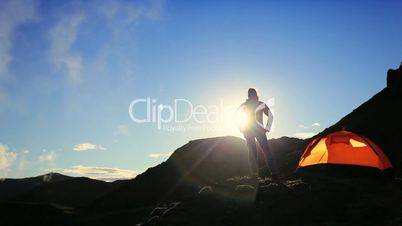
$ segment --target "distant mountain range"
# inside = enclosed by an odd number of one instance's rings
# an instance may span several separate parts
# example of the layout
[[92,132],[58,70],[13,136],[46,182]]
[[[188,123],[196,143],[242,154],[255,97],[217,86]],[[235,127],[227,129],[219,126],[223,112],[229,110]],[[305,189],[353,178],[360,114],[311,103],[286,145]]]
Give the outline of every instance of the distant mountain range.
[[85,206],[116,188],[129,181],[116,181],[112,183],[96,180],[84,177],[71,177],[56,173],[51,173],[31,178],[17,179],[6,179],[0,182],[0,202],[29,203],[38,203],[49,204],[51,203],[75,208]]
[[[158,203],[171,203],[176,200],[188,200],[197,195],[201,188],[207,185],[216,185],[229,178],[234,178],[247,175],[247,150],[243,139],[235,137],[216,137],[191,141],[179,148],[164,162],[147,170],[133,179],[117,181],[110,183],[82,177],[78,178],[52,173],[32,178],[16,179],[6,179],[0,182],[0,218],[4,225],[25,225],[29,223],[37,225],[116,225],[114,219],[119,218],[119,225],[128,225],[142,221]],[[398,70],[388,70],[387,87],[337,122],[316,136],[321,136],[345,128],[350,131],[365,135],[378,144],[389,157],[394,166],[396,175],[402,175],[402,73],[402,65]],[[270,144],[277,157],[282,172],[289,178],[293,177],[298,161],[306,146],[312,138],[304,140],[287,137],[276,139],[270,139]]]

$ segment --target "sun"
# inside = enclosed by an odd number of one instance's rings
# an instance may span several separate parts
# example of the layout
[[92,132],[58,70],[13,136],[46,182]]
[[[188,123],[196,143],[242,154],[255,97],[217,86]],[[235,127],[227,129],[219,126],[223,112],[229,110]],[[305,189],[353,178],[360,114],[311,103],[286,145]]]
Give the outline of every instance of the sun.
[[[224,110],[224,117],[222,117],[223,120],[219,125],[222,130],[220,135],[230,135],[234,136],[243,137],[243,132],[246,127],[247,127],[249,120],[249,118],[245,112],[237,109],[238,105],[236,104],[232,104],[227,106]],[[213,134],[216,135],[218,134]]]
[[238,129],[240,129],[240,131],[243,131],[246,127],[248,123],[249,119],[248,115],[243,111],[241,110],[237,111],[236,110],[234,117],[234,122]]
[[244,108],[240,107],[242,103],[240,100],[242,99],[242,96],[240,95],[233,97],[233,93],[229,95],[223,95],[220,99],[221,101],[217,108],[218,115],[218,119],[213,126],[214,130],[209,130],[209,136],[234,136],[242,138],[244,137],[244,131],[250,123],[252,119],[250,119],[248,112],[246,112]]

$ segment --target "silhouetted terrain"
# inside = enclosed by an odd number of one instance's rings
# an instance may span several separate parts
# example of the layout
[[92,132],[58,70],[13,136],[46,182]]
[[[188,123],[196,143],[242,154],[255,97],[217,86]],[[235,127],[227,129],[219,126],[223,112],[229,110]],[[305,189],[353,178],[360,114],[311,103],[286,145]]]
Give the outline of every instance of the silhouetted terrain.
[[[310,139],[304,140],[286,137],[271,139],[269,143],[277,158],[281,171],[288,179],[282,184],[273,183],[268,179],[258,179],[247,176],[247,150],[243,139],[235,137],[218,137],[191,141],[179,148],[164,162],[147,170],[133,179],[108,183],[87,178],[75,178],[57,174],[49,174],[33,178],[17,179],[6,179],[0,183],[0,208],[2,225],[84,225],[134,225],[138,223],[146,225],[341,225],[402,225],[402,181],[398,179],[386,182],[367,179],[345,179],[328,177],[324,180],[308,183],[299,179],[294,173],[299,159]],[[388,71],[387,87],[347,115],[334,125],[326,129],[317,136],[325,135],[343,128],[367,136],[380,146],[394,165],[397,176],[402,174],[402,145],[399,141],[402,136],[402,68]]]
[[5,179],[0,182],[1,186],[0,187],[0,201],[6,201],[11,198],[15,197],[18,195],[23,194],[30,191],[35,188],[45,184],[50,184],[56,182],[63,181],[73,178],[71,177],[56,173],[52,173],[44,175],[35,177],[20,179]]
[[51,183],[46,183],[40,186],[36,187],[29,191],[16,197],[11,199],[11,201],[16,202],[46,203],[54,203],[65,206],[72,207],[79,207],[87,205],[98,198],[110,192],[120,186],[124,181],[119,181],[112,183],[108,183],[103,181],[93,180],[88,178],[82,177],[77,178],[72,178],[68,180],[55,182]]

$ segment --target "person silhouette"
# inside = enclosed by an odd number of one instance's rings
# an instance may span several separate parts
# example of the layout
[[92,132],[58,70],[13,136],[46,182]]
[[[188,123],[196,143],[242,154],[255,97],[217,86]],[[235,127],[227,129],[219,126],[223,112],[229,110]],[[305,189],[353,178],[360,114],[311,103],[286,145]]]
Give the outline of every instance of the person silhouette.
[[[241,112],[245,115],[246,120],[245,124],[241,130],[245,138],[247,145],[249,153],[249,165],[251,174],[256,176],[260,176],[260,171],[268,168],[271,174],[271,178],[274,180],[279,180],[279,173],[274,155],[270,149],[269,145],[267,140],[266,133],[270,131],[273,121],[273,115],[271,111],[267,105],[263,102],[259,100],[256,89],[252,88],[248,88],[248,98],[245,102],[241,104],[237,110]],[[264,161],[259,161],[257,152],[256,139],[262,149]],[[263,125],[263,114],[268,115],[268,120],[266,126]],[[263,162],[264,166],[261,166],[260,162]]]

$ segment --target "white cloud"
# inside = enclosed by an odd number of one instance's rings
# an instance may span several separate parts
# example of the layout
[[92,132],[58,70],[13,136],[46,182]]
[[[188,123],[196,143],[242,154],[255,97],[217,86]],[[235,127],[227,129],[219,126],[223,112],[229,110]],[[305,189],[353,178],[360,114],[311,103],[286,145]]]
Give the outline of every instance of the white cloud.
[[20,25],[34,18],[35,14],[35,1],[9,0],[4,0],[0,2],[0,51],[0,78],[4,76],[7,72],[8,66],[12,59],[10,51],[12,47],[13,41],[13,34],[16,28]]
[[131,170],[116,168],[105,167],[87,166],[80,165],[76,165],[71,167],[57,170],[62,172],[63,173],[73,174],[75,176],[83,176],[88,177],[94,179],[109,181],[112,181],[120,179],[129,179],[134,178],[137,174],[138,176],[138,172]]
[[306,139],[312,137],[318,133],[314,132],[302,132],[300,133],[296,133],[292,135],[295,137],[301,139]]
[[100,14],[105,16],[111,19],[118,19],[125,23],[124,25],[130,24],[137,23],[139,19],[143,19],[158,20],[160,17],[163,10],[165,4],[165,0],[150,0],[146,1],[138,2],[131,1],[133,2],[119,1],[103,1],[95,6]]
[[56,156],[57,157],[55,152],[45,152],[47,151],[43,152],[43,154],[39,155],[38,160],[40,162],[52,162],[56,160]]
[[84,14],[81,12],[70,15],[64,16],[62,18],[50,32],[51,43],[50,56],[52,60],[56,67],[62,71],[65,71],[68,76],[71,80],[76,82],[80,80],[80,77],[82,65],[82,61],[81,56],[72,52],[71,49],[77,38],[78,30],[80,24],[84,18]]
[[[90,2],[86,6],[80,5],[73,13],[65,14],[51,30],[50,35],[51,44],[50,57],[57,69],[67,74],[71,81],[79,82],[84,74],[89,75],[96,74],[98,68],[109,68],[106,66],[96,62],[106,60],[110,57],[116,58],[116,55],[122,59],[128,58],[125,54],[119,53],[124,51],[115,51],[120,48],[122,43],[133,43],[133,33],[136,25],[145,20],[155,20],[159,19],[164,6],[164,0],[150,0],[146,1],[108,1]],[[87,26],[93,26],[92,23],[83,23],[84,21],[96,21],[103,18],[107,20],[103,22],[102,26],[106,28],[113,38],[102,44],[98,49],[98,51],[93,59],[87,59],[83,54],[73,51],[73,45],[80,39],[80,30],[86,30]],[[127,59],[127,62],[132,63],[132,59]],[[124,47],[126,51],[130,51],[130,48]],[[119,64],[125,64],[124,61]],[[102,72],[106,70],[99,70]],[[92,30],[93,28],[87,29]]]
[[6,174],[10,167],[14,162],[17,156],[17,154],[13,152],[10,152],[8,146],[1,144],[0,145],[0,175],[3,176]]
[[129,128],[127,125],[119,125],[116,127],[116,131],[118,135],[130,136],[128,135],[130,135]]
[[16,173],[17,175],[21,175],[27,168],[30,164],[30,162],[27,158],[29,151],[30,150],[26,149],[22,151],[22,155],[20,155],[17,161],[18,161],[16,169]]
[[82,143],[80,144],[76,144],[73,149],[74,151],[78,151],[78,152],[82,151],[95,150],[107,150],[107,148],[103,147],[100,145],[89,143]]
[[[298,127],[302,129],[305,129],[310,128],[310,127],[305,125],[301,124],[299,124]],[[320,127],[321,126],[320,123],[316,122],[312,124],[311,123],[311,127],[316,127]]]
[[30,163],[29,160],[27,160],[24,156],[21,160],[20,158],[17,168],[17,173],[19,174],[23,172],[24,172],[24,171]]
[[148,155],[149,158],[154,158],[169,157],[172,153],[173,152],[170,152],[166,153],[153,153]]
[[115,128],[114,133],[114,142],[118,142],[120,137],[123,136],[130,136],[129,126],[125,125],[119,125]]

